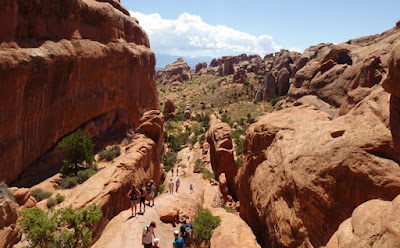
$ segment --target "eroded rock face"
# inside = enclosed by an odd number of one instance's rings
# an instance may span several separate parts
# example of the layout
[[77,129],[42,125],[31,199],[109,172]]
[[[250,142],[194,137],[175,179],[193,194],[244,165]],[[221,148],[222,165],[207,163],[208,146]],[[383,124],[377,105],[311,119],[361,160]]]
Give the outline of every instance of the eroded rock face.
[[252,228],[261,245],[273,247],[318,247],[326,244],[341,222],[348,218],[356,207],[362,203],[375,198],[391,200],[400,193],[400,151],[395,148],[389,127],[389,95],[378,88],[347,114],[332,120],[330,115],[311,107],[303,106],[281,110],[260,118],[258,122],[250,126],[246,134],[242,166],[238,174],[238,195],[240,202],[240,215]]
[[234,152],[232,140],[231,135],[231,129],[227,123],[224,123],[219,120],[213,115],[210,117],[209,128],[207,134],[207,141],[210,146],[210,152],[211,164],[216,177],[218,179],[221,173],[225,173],[228,188],[231,195],[235,197],[236,196],[235,185],[235,177],[238,171],[237,166],[234,160]]
[[157,72],[157,76],[158,84],[164,85],[169,84],[178,83],[182,83],[185,81],[190,80],[191,76],[191,72],[190,67],[181,57],[174,62],[168,65],[163,69],[162,69]]
[[195,73],[199,73],[203,71],[202,70],[207,68],[207,62],[204,62],[196,64],[195,69]]
[[397,229],[400,218],[400,195],[391,202],[378,199],[371,200],[360,205],[354,210],[350,218],[346,220],[339,226],[338,230],[329,241],[325,248],[350,248],[373,247],[400,247],[400,235]]
[[18,1],[6,0],[4,4],[6,15],[1,15],[6,21],[0,24],[1,28],[6,30],[0,39],[3,43],[0,52],[0,110],[2,114],[0,125],[0,158],[3,162],[0,166],[1,175],[0,179],[10,183],[26,168],[55,145],[63,137],[91,120],[109,113],[115,113],[115,117],[111,123],[115,127],[136,127],[143,113],[151,109],[157,109],[159,105],[155,82],[155,57],[150,49],[147,36],[138,24],[137,20],[124,14],[123,10],[115,8],[120,3],[115,3],[80,0],[70,0],[54,3],[39,1]]
[[16,222],[18,218],[17,205],[10,200],[6,198],[0,198],[0,247],[4,247],[6,248],[11,247],[18,242],[19,238],[19,233],[16,226]]

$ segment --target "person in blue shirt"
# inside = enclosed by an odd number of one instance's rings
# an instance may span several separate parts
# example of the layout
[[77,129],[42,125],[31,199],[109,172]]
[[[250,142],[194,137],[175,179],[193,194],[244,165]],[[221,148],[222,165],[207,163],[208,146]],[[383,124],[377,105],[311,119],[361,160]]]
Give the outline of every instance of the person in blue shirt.
[[177,230],[174,231],[175,240],[173,242],[173,248],[183,248],[185,247],[183,238],[181,237],[179,237],[179,231]]

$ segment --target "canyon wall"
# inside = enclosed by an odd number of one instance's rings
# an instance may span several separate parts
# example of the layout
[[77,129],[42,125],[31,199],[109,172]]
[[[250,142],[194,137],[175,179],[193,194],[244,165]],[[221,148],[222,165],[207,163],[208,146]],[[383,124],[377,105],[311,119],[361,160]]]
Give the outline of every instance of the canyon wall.
[[140,118],[146,111],[159,108],[159,104],[155,81],[155,57],[149,46],[148,38],[136,19],[131,17],[118,1],[68,0],[54,2],[50,1],[18,0],[2,0],[1,4],[6,7],[0,10],[0,43],[0,124],[0,180],[10,182],[16,179],[20,173],[55,145],[63,137],[83,125],[100,116],[112,115],[111,129],[137,128]]

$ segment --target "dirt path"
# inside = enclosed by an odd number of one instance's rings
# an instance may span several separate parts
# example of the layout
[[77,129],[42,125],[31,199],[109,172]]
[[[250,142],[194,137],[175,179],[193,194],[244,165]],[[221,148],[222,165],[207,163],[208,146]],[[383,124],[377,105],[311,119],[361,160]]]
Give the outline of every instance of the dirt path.
[[[157,225],[155,231],[156,237],[160,238],[160,247],[171,247],[173,239],[173,231],[179,229],[179,224],[175,227],[169,223],[164,223],[159,219],[163,216],[168,215],[168,212],[176,209],[180,210],[180,214],[192,218],[196,215],[197,211],[203,207],[204,189],[204,181],[200,174],[193,173],[193,168],[194,162],[200,155],[198,150],[192,150],[185,148],[178,153],[178,158],[181,159],[180,164],[185,166],[179,168],[179,174],[173,176],[171,171],[167,173],[165,181],[166,186],[163,193],[155,199],[155,207],[146,206],[146,210],[144,214],[139,214],[132,218],[130,209],[122,212],[111,220],[107,225],[100,238],[92,247],[113,247],[130,248],[143,247],[141,244],[141,238],[144,227],[154,221]],[[173,194],[167,193],[168,183],[171,177],[174,182],[179,176],[181,183],[178,193],[174,192]],[[190,192],[189,184],[193,184],[194,193]],[[174,168],[176,169],[178,165],[177,163]]]

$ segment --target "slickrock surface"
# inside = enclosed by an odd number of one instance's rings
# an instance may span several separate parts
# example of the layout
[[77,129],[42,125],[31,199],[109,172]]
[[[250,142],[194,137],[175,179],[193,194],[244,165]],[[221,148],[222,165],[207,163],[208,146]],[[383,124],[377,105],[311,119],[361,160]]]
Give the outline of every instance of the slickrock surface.
[[348,114],[331,121],[331,116],[312,107],[303,106],[286,109],[263,116],[254,124],[250,126],[246,134],[243,163],[238,175],[238,191],[240,203],[240,215],[251,226],[262,246],[281,247],[317,247],[326,244],[341,222],[348,218],[356,207],[367,200],[378,198],[390,201],[400,193],[400,151],[395,148],[389,127],[389,95],[380,88],[373,92]]
[[375,199],[362,204],[354,210],[350,218],[346,220],[340,225],[338,230],[329,241],[325,248],[353,248],[372,247],[376,248],[381,247],[400,247],[400,235],[398,227],[400,220],[400,196],[397,196],[392,202]]
[[118,1],[70,0],[54,3],[30,0],[4,0],[2,5],[7,7],[1,10],[0,39],[1,46],[0,55],[0,107],[1,116],[0,127],[0,138],[1,180],[8,182],[15,180],[20,173],[55,145],[62,137],[95,118],[106,115],[113,115],[111,127],[117,129],[123,127],[137,127],[140,118],[146,110],[157,109],[159,105],[155,81],[155,57],[149,46],[148,38],[136,19],[129,16]]

